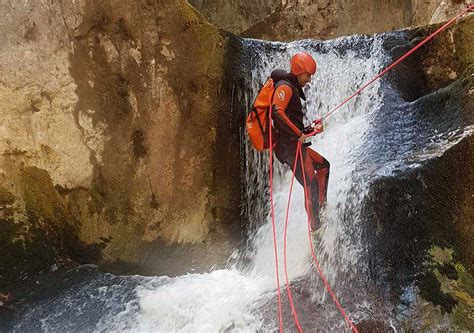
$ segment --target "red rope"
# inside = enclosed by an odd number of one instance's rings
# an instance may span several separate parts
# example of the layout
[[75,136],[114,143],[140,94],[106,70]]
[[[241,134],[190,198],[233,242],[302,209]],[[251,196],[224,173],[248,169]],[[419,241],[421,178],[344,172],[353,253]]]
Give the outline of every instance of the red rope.
[[468,12],[474,9],[474,4],[470,4],[465,10],[449,21],[426,38],[421,42],[410,50],[404,55],[399,59],[385,69],[363,86],[360,88],[345,100],[321,119],[324,120],[337,110],[347,103],[347,102],[360,93],[371,84],[378,79],[388,72],[388,71],[396,66],[405,59],[417,50],[422,46],[448,27],[453,23],[459,18]]
[[[354,332],[358,333],[357,329],[352,322],[345,312],[334,293],[331,288],[324,275],[321,269],[318,261],[315,254],[314,247],[312,242],[310,220],[308,215],[308,234],[312,257],[318,272],[321,278],[324,283],[327,290],[331,296],[335,304],[341,313],[352,330]],[[298,157],[298,153],[300,159],[301,167],[303,175],[304,191],[305,195],[306,210],[308,211],[309,207],[308,206],[308,200],[309,200],[307,191],[306,176],[303,164],[303,159],[302,152],[300,148],[301,144],[299,141],[297,151],[296,160]]]
[[272,109],[270,106],[269,113],[269,141],[270,147],[269,151],[270,155],[269,157],[270,187],[270,198],[271,212],[272,226],[274,246],[275,265],[276,271],[276,278],[277,288],[278,302],[279,324],[280,333],[284,332],[283,331],[283,323],[282,312],[281,297],[279,277],[278,260],[277,242],[275,220],[274,215],[273,192],[273,152],[272,129],[272,119],[271,117]]
[[301,148],[301,144],[298,144],[297,149],[297,154],[295,159],[289,193],[287,207],[286,212],[286,216],[284,232],[284,268],[286,284],[286,288],[294,320],[296,327],[297,325],[298,332],[302,333],[303,331],[300,325],[297,314],[295,309],[291,290],[289,285],[289,281],[287,269],[287,257],[286,253],[287,245],[287,233],[289,216],[289,212],[291,199],[294,180],[296,172],[297,162],[297,157],[299,152]]

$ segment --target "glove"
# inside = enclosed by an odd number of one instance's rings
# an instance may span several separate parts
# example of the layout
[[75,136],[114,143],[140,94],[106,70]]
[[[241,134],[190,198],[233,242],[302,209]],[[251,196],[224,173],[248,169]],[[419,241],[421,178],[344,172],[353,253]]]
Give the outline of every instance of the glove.
[[318,119],[314,121],[302,131],[303,133],[303,134],[312,136],[321,133],[323,130],[322,119]]

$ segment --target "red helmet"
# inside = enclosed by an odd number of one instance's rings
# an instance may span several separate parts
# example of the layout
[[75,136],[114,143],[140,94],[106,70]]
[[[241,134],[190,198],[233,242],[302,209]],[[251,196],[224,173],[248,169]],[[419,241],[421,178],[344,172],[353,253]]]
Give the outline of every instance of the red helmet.
[[291,72],[295,75],[299,75],[303,73],[308,73],[312,75],[316,74],[317,64],[313,57],[309,54],[305,52],[299,52],[292,56],[290,63],[291,65]]

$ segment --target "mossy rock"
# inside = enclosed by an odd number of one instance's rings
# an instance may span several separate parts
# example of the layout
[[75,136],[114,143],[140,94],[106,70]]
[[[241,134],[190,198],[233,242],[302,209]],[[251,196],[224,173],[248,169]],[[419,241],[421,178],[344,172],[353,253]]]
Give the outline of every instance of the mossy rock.
[[[49,273],[53,265],[59,266],[70,259],[80,262],[96,262],[102,248],[97,245],[84,246],[78,237],[77,219],[71,214],[65,201],[53,186],[52,180],[47,171],[36,167],[27,167],[19,169],[17,185],[21,198],[16,199],[14,195],[0,186],[0,258],[0,290],[8,291],[15,290],[21,292],[20,284],[27,284],[44,274]],[[24,216],[17,219],[16,214]]]
[[442,248],[434,245],[430,250],[428,259],[426,263],[427,270],[419,280],[420,295],[424,299],[432,303],[435,307],[430,310],[436,312],[440,315],[448,315],[454,328],[459,329],[468,329],[474,327],[474,280],[472,276],[461,263],[457,262],[454,250],[450,248]]

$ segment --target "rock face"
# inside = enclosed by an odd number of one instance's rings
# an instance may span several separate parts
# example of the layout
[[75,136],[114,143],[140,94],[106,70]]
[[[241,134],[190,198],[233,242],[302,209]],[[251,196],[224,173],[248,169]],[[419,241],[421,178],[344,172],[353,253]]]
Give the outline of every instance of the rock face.
[[[447,19],[454,12],[458,12],[458,8],[464,6],[463,1],[454,0],[450,1],[423,1],[419,0],[387,1],[376,1],[360,0],[348,2],[343,0],[329,1],[324,0],[318,1],[290,0],[286,6],[280,8],[263,21],[241,34],[246,37],[259,38],[274,40],[289,40],[309,38],[318,39],[328,39],[351,34],[369,34],[390,31],[410,26],[414,26],[431,23],[432,16],[436,13],[433,23]],[[444,9],[437,9],[442,5]]]
[[342,0],[268,0],[248,1],[244,0],[218,1],[190,0],[189,2],[205,15],[212,23],[222,28],[245,37],[261,39],[287,41],[309,38],[316,39],[329,39],[351,34],[371,34],[395,30],[410,26],[415,26],[444,21],[452,17],[463,9],[469,1],[459,0],[436,0],[432,1],[416,0],[383,1],[363,0],[350,1]]
[[[385,282],[406,323],[404,329],[409,330],[426,330],[447,325],[452,329],[466,330],[474,325],[472,292],[474,283],[474,195],[474,81],[473,77],[474,17],[470,17],[457,24],[421,49],[415,57],[392,73],[390,78],[408,103],[392,110],[392,115],[384,119],[383,132],[376,148],[385,153],[401,148],[392,156],[403,155],[402,146],[410,151],[410,159],[417,164],[412,168],[400,168],[395,174],[379,178],[371,185],[365,205],[365,219],[368,224],[362,243],[369,244],[371,273]],[[421,152],[413,143],[439,134],[447,137],[445,143],[450,148],[441,152],[428,144]],[[408,31],[408,38],[414,43],[437,27],[433,26]],[[389,127],[401,129],[403,133],[400,144]],[[404,50],[393,47],[392,52],[395,57]],[[410,118],[404,124],[402,118]],[[415,82],[407,85],[405,80]]]
[[0,67],[0,220],[2,246],[1,257],[2,276],[23,274],[34,260],[47,271],[55,258],[67,256],[81,262],[121,263],[131,265],[136,270],[161,271],[157,256],[149,262],[142,258],[155,253],[169,244],[180,243],[200,244],[202,254],[208,253],[208,240],[224,244],[220,252],[224,254],[229,230],[239,225],[238,204],[240,199],[238,142],[233,144],[229,135],[230,121],[225,121],[230,105],[225,77],[227,39],[184,1],[136,1],[128,3],[113,0],[99,1],[82,0],[73,2],[32,1],[1,4]]
[[[53,271],[73,260],[83,263],[99,263],[108,267],[141,273],[172,274],[177,259],[189,268],[197,257],[217,259],[226,255],[229,230],[239,226],[240,175],[239,126],[242,122],[233,105],[233,80],[242,80],[238,75],[232,77],[232,68],[240,61],[234,37],[218,31],[183,0],[138,0],[133,2],[78,0],[73,2],[34,1],[1,3],[0,34],[0,212],[0,301],[8,297],[3,294],[4,286],[17,281],[35,283],[30,274]],[[366,211],[376,226],[371,243],[381,258],[381,269],[399,269],[400,259],[392,257],[390,243],[409,250],[402,262],[403,268],[419,285],[421,298],[429,301],[436,311],[454,313],[462,328],[464,310],[472,305],[472,222],[472,184],[472,134],[450,150],[435,163],[396,179],[383,179],[371,188],[371,197],[387,204]],[[351,33],[369,33],[442,19],[449,14],[438,2],[412,1],[384,2],[360,1],[350,3],[339,1],[287,1],[264,22],[243,35],[276,39],[329,38]],[[463,109],[464,124],[472,120],[473,18],[435,40],[415,60],[421,81],[399,80],[398,85],[406,100],[436,111],[436,105]],[[445,177],[443,191],[450,199],[435,214],[430,213],[434,202],[442,201],[435,189],[441,177]],[[414,196],[427,197],[429,201],[399,200],[386,194],[403,190]],[[421,245],[411,247],[411,226],[419,226]],[[403,273],[386,282],[396,287],[404,285]],[[258,8],[273,8],[275,2],[254,2]],[[413,43],[428,32],[421,29],[412,34]],[[456,104],[448,105],[451,96],[457,96]],[[430,181],[430,192],[423,188]],[[404,214],[392,216],[394,210]]]
[[191,4],[205,16],[210,22],[219,27],[233,33],[238,34],[252,27],[256,23],[261,21],[267,16],[277,9],[281,4],[281,0],[259,0],[255,1],[243,0],[189,0],[190,5]]
[[455,16],[460,12],[464,10],[468,4],[473,4],[469,1],[457,0],[442,0],[433,15],[429,23],[431,24],[438,23],[445,21]]

